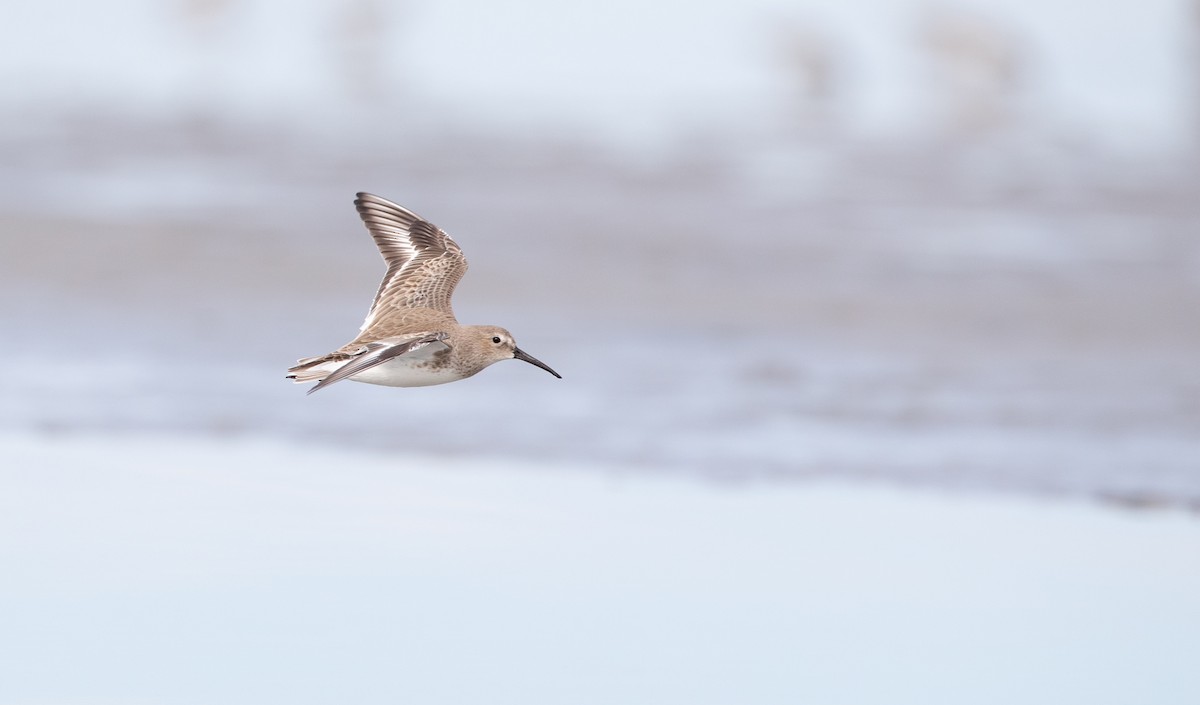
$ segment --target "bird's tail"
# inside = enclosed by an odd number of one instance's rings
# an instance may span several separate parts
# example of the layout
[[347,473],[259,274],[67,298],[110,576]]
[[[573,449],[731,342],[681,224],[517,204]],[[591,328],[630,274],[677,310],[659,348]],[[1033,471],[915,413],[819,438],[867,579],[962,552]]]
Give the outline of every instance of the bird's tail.
[[335,361],[335,356],[331,354],[321,356],[306,358],[298,360],[296,365],[288,369],[287,379],[291,379],[296,383],[304,383],[323,379],[337,366],[328,364]]

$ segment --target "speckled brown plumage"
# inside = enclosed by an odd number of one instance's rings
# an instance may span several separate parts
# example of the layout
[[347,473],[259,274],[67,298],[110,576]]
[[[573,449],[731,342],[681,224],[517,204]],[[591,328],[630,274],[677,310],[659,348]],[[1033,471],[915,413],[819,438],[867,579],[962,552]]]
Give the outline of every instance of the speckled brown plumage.
[[457,323],[450,301],[454,291],[468,265],[460,247],[441,229],[405,208],[369,193],[359,193],[354,203],[388,266],[358,337],[328,355],[301,359],[286,375],[297,382],[318,381],[309,393],[344,379],[394,386],[419,386],[449,382],[474,375],[492,363],[505,359],[522,359],[560,377],[554,370],[520,350],[507,330],[492,326],[464,326]]

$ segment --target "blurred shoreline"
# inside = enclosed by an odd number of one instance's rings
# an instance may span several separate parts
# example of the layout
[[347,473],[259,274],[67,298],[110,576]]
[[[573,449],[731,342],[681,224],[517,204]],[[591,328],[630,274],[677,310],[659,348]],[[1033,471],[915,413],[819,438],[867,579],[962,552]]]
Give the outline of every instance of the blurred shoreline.
[[[1200,113],[1191,60],[1200,32],[1177,24],[1180,7],[1109,5],[1097,25],[1061,31],[1054,7],[1011,5],[991,16],[961,8],[921,9],[859,5],[821,19],[784,12],[764,31],[771,3],[651,18],[671,31],[638,35],[653,24],[577,25],[569,76],[537,54],[568,39],[516,19],[552,11],[534,1],[493,19],[533,44],[509,43],[484,67],[474,53],[496,39],[490,30],[460,56],[407,54],[441,30],[459,38],[479,28],[440,4],[410,17],[368,4],[308,4],[284,26],[263,5],[193,4],[159,15],[131,2],[113,7],[131,50],[88,53],[90,34],[61,65],[33,44],[11,43],[20,86],[0,117],[0,316],[7,341],[0,363],[18,372],[0,401],[0,428],[31,434],[190,432],[206,437],[261,436],[381,450],[615,465],[737,482],[830,478],[1105,499],[1140,505],[1200,506],[1200,141],[1185,112]],[[500,324],[567,378],[559,383],[506,364],[461,384],[421,391],[345,385],[309,399],[280,377],[292,360],[337,348],[354,334],[383,268],[349,202],[362,189],[402,202],[456,236],[473,263],[455,298],[463,322]],[[601,34],[654,40],[614,55]],[[1117,29],[1129,43],[1097,40]]]
[[[814,477],[883,478],[905,483],[1100,497],[1133,504],[1196,506],[1200,499],[1200,305],[1200,202],[1184,197],[1182,161],[1147,162],[1118,179],[1109,168],[1089,181],[1025,181],[1034,164],[994,146],[991,178],[969,177],[977,146],[928,161],[929,149],[868,155],[855,146],[784,142],[768,170],[736,141],[704,151],[701,161],[621,165],[580,147],[471,138],[413,142],[397,134],[360,146],[267,141],[209,124],[205,136],[137,128],[122,139],[107,131],[89,154],[83,132],[59,144],[63,161],[9,160],[5,181],[22,185],[0,205],[7,256],[0,261],[6,327],[23,345],[4,351],[5,365],[26,371],[0,407],[6,428],[71,432],[159,430],[317,439],[334,445],[618,463],[736,481]],[[361,188],[405,202],[455,235],[474,263],[455,300],[463,321],[500,323],[568,378],[556,386],[508,367],[432,392],[346,386],[310,400],[277,377],[293,359],[339,346],[355,330],[383,267],[348,203]],[[86,340],[88,373],[58,374],[79,362],[45,344],[66,334]],[[524,399],[522,419],[488,407],[508,396]],[[1080,174],[1115,157],[1091,154],[1067,171]],[[50,153],[49,144],[22,143],[29,155]]]

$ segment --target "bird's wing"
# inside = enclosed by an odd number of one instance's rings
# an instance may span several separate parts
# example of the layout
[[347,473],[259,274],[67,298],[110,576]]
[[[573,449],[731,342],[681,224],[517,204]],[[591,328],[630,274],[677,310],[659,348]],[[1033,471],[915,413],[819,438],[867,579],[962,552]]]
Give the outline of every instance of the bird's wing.
[[467,262],[460,247],[441,229],[412,212],[392,202],[375,195],[359,192],[355,201],[356,209],[375,241],[387,265],[387,270],[368,313],[360,329],[365,335],[368,329],[403,309],[423,308],[436,310],[453,317],[450,297],[467,269]]
[[443,341],[449,336],[444,332],[425,333],[404,340],[375,342],[364,345],[356,355],[336,370],[328,375],[307,391],[309,394],[405,354],[436,342]]

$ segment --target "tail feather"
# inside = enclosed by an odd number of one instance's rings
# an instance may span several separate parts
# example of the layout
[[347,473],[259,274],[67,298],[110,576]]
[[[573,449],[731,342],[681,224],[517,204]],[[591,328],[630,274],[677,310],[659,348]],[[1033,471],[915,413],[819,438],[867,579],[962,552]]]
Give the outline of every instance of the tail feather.
[[322,380],[340,368],[344,363],[367,350],[367,346],[361,345],[348,344],[342,348],[333,352],[320,356],[299,359],[296,365],[288,369],[286,378],[293,380],[296,384]]
[[326,364],[337,360],[336,353],[322,356],[299,359],[296,365],[288,369],[286,378],[293,380],[296,384],[322,380],[337,367]]

